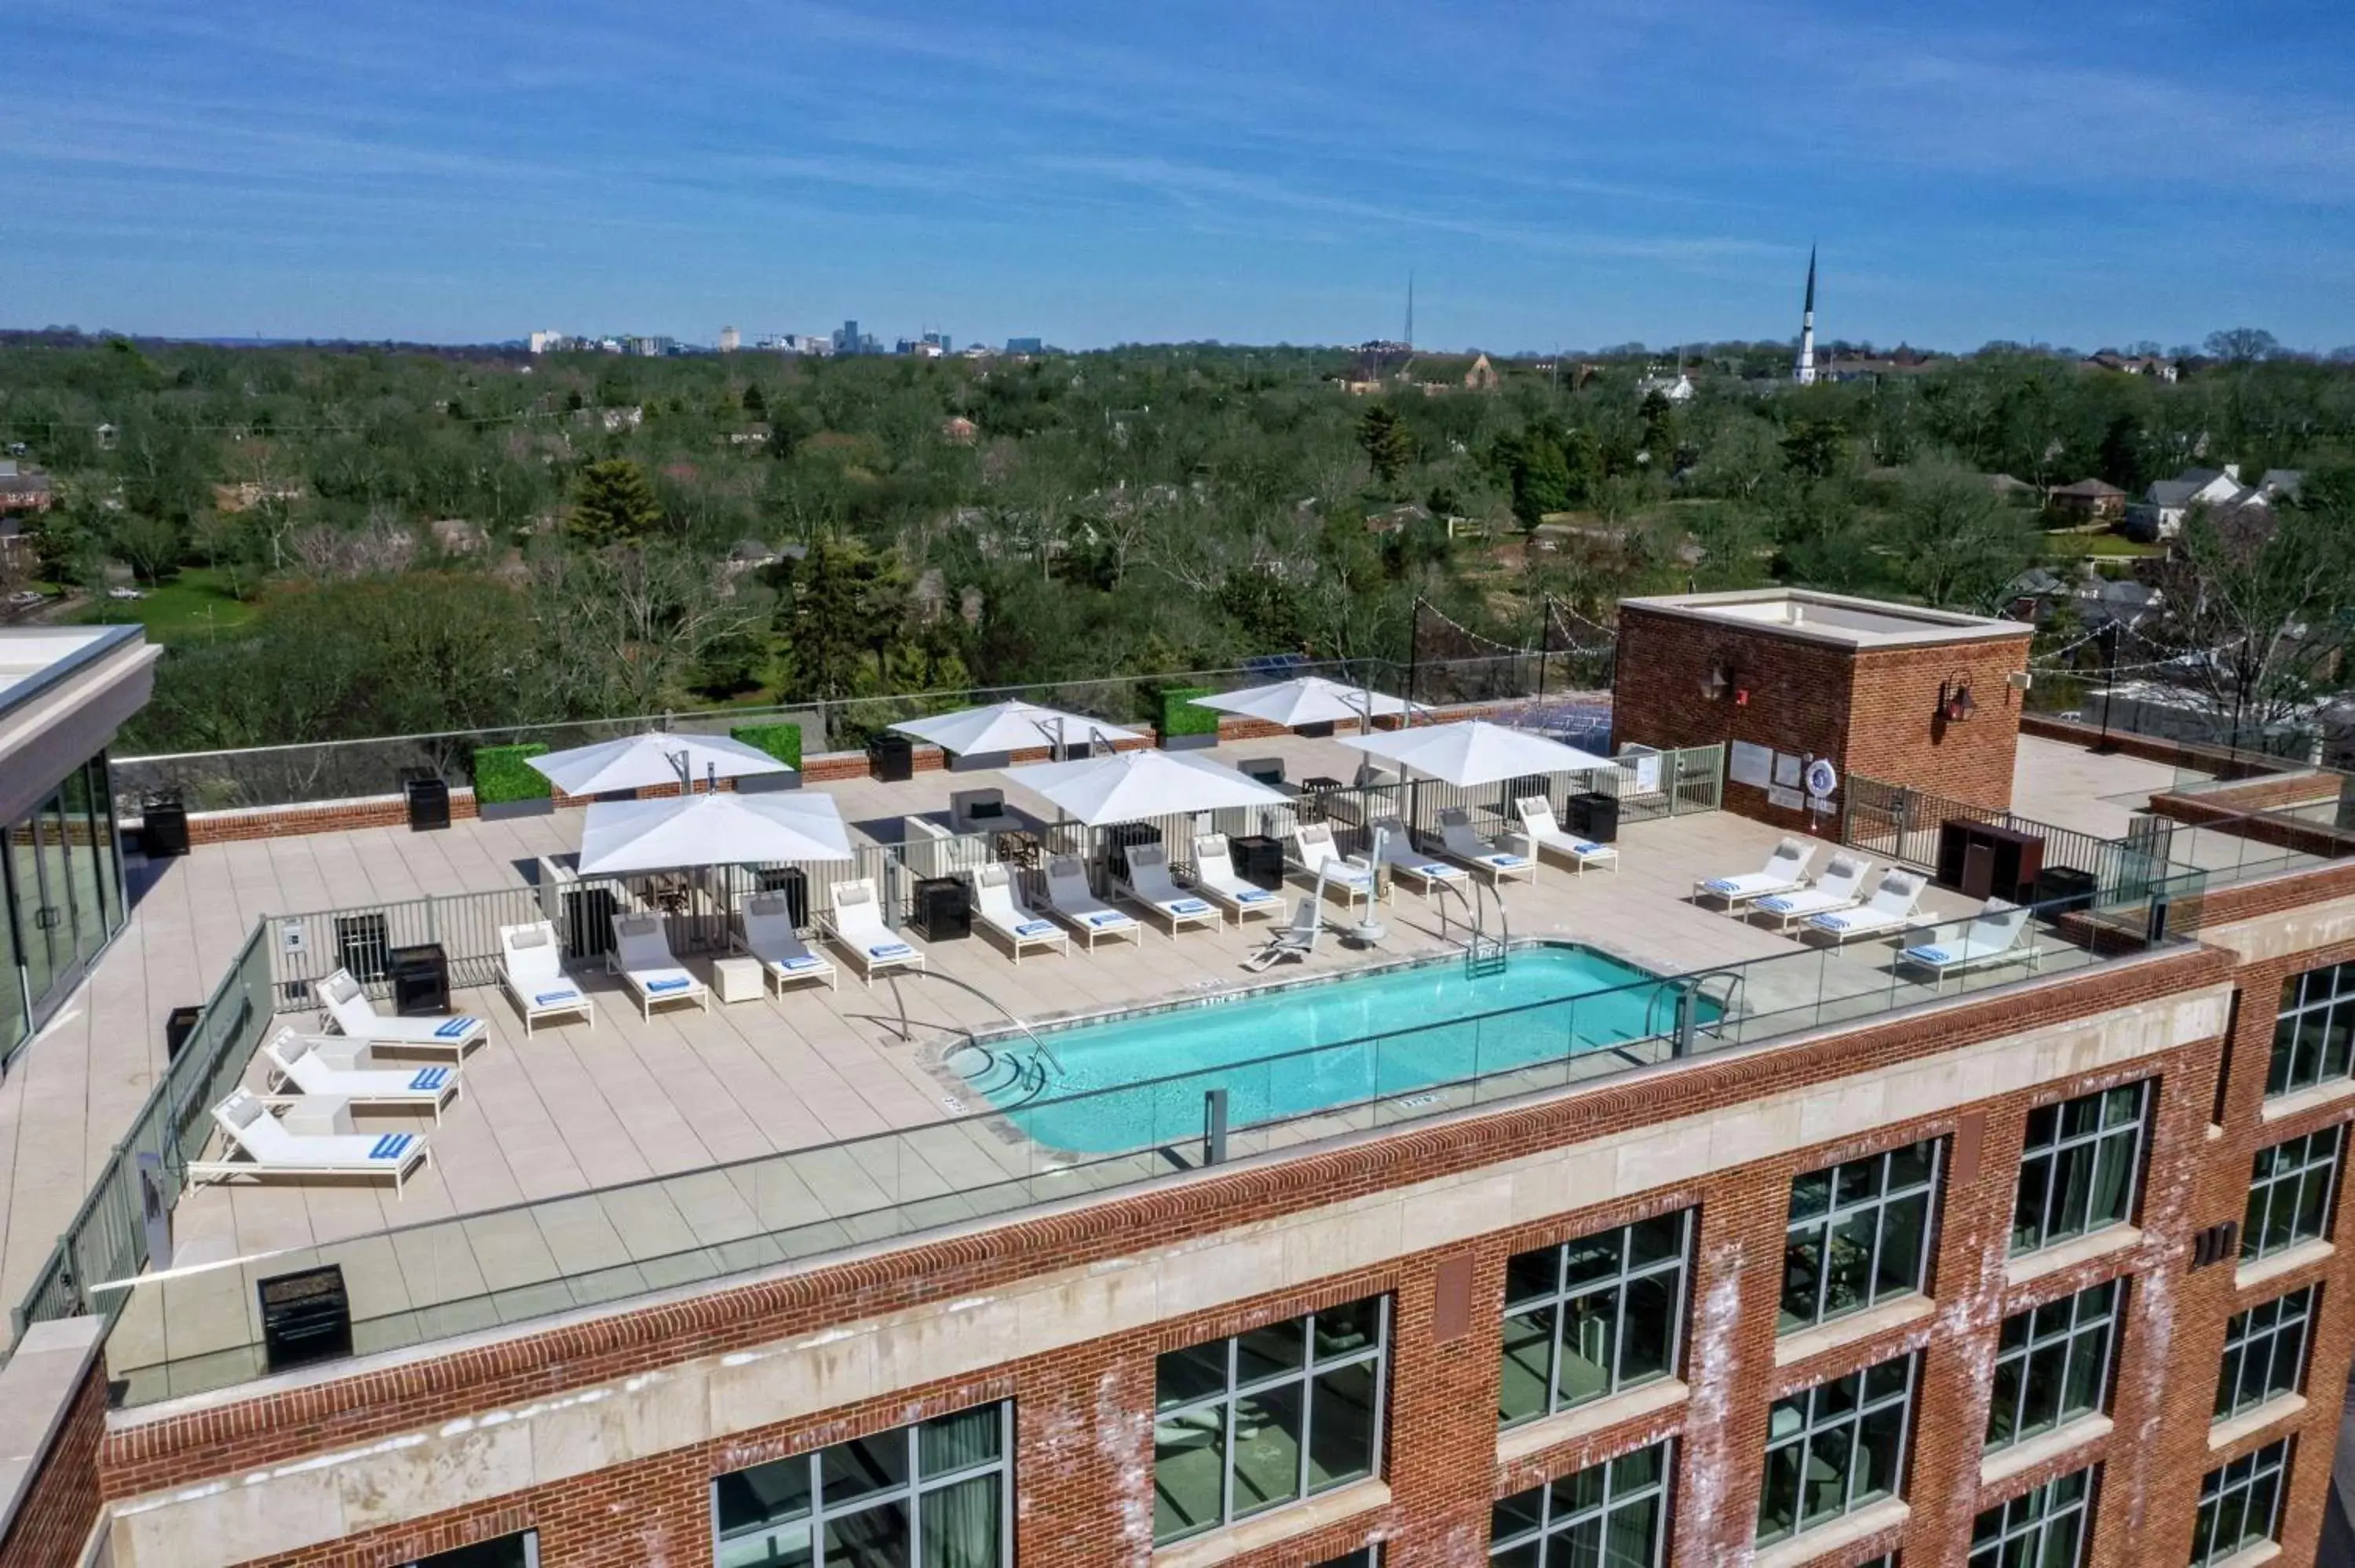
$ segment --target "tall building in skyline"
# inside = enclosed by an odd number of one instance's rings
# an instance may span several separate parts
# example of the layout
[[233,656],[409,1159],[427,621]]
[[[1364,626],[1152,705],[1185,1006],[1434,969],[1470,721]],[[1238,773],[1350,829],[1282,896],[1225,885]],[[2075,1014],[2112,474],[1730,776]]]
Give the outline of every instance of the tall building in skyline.
[[1811,246],[1803,311],[1803,323],[1799,347],[1794,371],[1794,380],[1801,386],[1813,385],[1817,379],[1815,357],[1815,323],[1817,265],[1817,249]]
[[739,351],[741,340],[739,329],[731,324],[720,328],[717,345],[718,351],[722,354],[731,354]]

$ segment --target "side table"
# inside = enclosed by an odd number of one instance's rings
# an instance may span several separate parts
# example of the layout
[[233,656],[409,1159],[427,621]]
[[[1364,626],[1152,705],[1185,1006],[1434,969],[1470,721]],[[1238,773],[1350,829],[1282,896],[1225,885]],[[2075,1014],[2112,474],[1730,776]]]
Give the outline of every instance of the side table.
[[761,999],[764,991],[764,969],[759,959],[737,956],[717,958],[711,961],[713,995],[723,1004]]

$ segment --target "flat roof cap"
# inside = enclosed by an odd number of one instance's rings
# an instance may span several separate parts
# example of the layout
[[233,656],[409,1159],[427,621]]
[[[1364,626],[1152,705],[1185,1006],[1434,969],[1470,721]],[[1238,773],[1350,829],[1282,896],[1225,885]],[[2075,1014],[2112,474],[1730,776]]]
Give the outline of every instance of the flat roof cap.
[[1622,600],[1622,607],[1717,624],[1732,630],[1759,630],[1797,639],[1866,650],[2032,637],[2034,628],[2025,623],[1887,601],[1795,588],[1770,588],[1639,598]]

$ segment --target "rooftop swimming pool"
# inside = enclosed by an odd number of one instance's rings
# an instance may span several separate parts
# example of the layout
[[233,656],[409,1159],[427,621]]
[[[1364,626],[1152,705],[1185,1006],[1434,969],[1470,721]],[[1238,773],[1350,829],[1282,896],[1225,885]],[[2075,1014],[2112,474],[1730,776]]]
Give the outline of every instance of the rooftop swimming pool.
[[976,1054],[954,1052],[949,1060],[1032,1141],[1058,1150],[1098,1154],[1200,1137],[1207,1089],[1227,1090],[1229,1126],[1240,1128],[1619,1046],[1671,1030],[1675,988],[1649,972],[1578,946],[1542,944],[1516,948],[1501,971],[1472,976],[1461,958],[1285,985],[1039,1031],[1053,1060],[1043,1063],[1032,1040],[1019,1033],[997,1036]]

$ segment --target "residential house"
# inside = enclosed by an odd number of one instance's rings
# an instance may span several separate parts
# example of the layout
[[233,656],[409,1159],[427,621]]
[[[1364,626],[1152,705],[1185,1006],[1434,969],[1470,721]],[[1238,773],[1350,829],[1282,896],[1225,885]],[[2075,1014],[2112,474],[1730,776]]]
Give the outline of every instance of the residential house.
[[2257,490],[2242,482],[2239,465],[2227,463],[2221,469],[2190,469],[2169,480],[2157,481],[2147,487],[2142,503],[2128,509],[2128,533],[2139,538],[2159,541],[2176,536],[2193,508],[2201,506],[2216,514],[2264,500]]
[[2124,517],[2128,501],[2127,492],[2096,478],[2089,477],[2070,484],[2054,488],[2049,498],[2049,504],[2055,513],[2083,521],[2115,521]]
[[971,446],[977,440],[978,425],[970,418],[960,415],[950,417],[943,420],[940,427],[941,439],[949,443],[961,446]]
[[46,472],[20,465],[16,459],[0,460],[0,513],[42,512],[48,509],[54,498],[50,478]]
[[1680,367],[1673,377],[1656,374],[1640,380],[1636,388],[1638,399],[1646,398],[1657,392],[1672,404],[1681,405],[1689,402],[1696,396],[1696,389],[1689,373]]
[[2179,379],[2180,366],[2173,360],[2152,355],[2124,355],[2113,350],[2105,349],[2085,358],[2082,363],[2084,366],[2131,375],[2147,376],[2163,382],[2172,383]]

